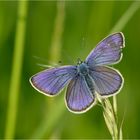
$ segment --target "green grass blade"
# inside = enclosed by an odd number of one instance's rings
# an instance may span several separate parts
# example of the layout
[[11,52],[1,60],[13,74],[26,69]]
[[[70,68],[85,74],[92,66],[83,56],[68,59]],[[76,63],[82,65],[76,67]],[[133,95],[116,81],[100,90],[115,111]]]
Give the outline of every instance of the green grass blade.
[[50,62],[57,62],[61,57],[61,46],[62,48],[61,40],[63,32],[64,27],[65,11],[65,3],[61,1],[57,2],[57,15],[55,21],[54,30],[54,34],[53,32],[52,38],[50,52]]
[[[57,14],[55,20],[54,27],[54,31],[52,37],[51,43],[50,54],[50,59],[49,57],[50,62],[56,63],[56,61],[57,63],[59,59],[60,61],[61,55],[61,49],[62,45],[61,44],[61,40],[63,32],[64,23],[65,11],[65,3],[63,2],[57,2]],[[47,105],[49,108],[52,104],[52,101],[54,100],[49,100],[47,97]]]
[[[55,104],[51,101],[54,101],[47,98],[47,103],[48,111],[46,115],[43,119],[40,125],[35,131],[32,137],[33,138],[43,138],[44,134],[47,138],[48,137],[54,128],[54,127],[58,121],[62,116],[64,112],[65,108],[64,107],[64,100],[61,96],[56,106],[55,107],[56,102]],[[64,23],[65,15],[65,2],[60,1],[58,2],[57,3],[57,13],[54,26],[54,32],[52,36],[51,46],[50,51],[50,62],[57,62],[61,57],[61,49],[62,45],[61,44],[61,40],[63,32]]]
[[110,32],[111,33],[121,31],[126,25],[136,12],[140,7],[140,2],[138,1],[134,2],[133,2],[129,8],[127,10],[118,21],[115,26],[114,26]]
[[21,74],[22,64],[24,49],[24,40],[26,24],[27,8],[27,1],[19,1],[18,6],[18,15],[16,31],[15,41],[15,45],[13,59],[13,64],[11,76],[10,88],[9,93],[9,97],[6,120],[5,138],[7,139],[8,138],[13,139],[14,137],[16,121],[17,111],[18,100],[19,92],[20,82]]

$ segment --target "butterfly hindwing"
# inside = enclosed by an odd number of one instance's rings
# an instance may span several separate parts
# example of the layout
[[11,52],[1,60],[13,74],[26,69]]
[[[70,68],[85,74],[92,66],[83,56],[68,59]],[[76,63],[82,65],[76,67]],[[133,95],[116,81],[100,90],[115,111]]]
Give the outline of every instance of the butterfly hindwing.
[[118,71],[113,69],[106,66],[96,66],[96,67],[90,70],[90,75],[93,79],[95,87],[95,89],[97,92],[98,93],[103,96],[110,96],[117,92],[118,91],[119,91],[123,84],[123,79],[121,75]]
[[66,94],[66,103],[69,110],[73,112],[78,113],[84,112],[90,108],[93,104],[95,100],[94,93],[92,93],[87,84],[84,77],[82,76],[77,76],[73,79],[72,79],[68,86]]

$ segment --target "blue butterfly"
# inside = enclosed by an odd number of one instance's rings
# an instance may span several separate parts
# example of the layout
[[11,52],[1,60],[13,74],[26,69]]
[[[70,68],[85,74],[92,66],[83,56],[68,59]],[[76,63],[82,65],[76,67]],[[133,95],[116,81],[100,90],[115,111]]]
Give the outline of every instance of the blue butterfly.
[[122,56],[122,49],[125,45],[125,43],[123,33],[119,32],[108,36],[99,43],[96,48],[91,51],[91,52],[87,57],[85,61],[79,61],[77,65],[70,66],[72,65],[63,66],[55,68],[51,68],[40,72],[31,77],[30,80],[31,85],[38,91],[48,96],[52,96],[52,97],[59,94],[64,87],[67,86],[66,96],[65,97],[66,105],[69,110],[70,111],[74,113],[81,113],[85,112],[91,108],[96,102],[96,93],[97,93],[103,97],[108,97],[114,95],[119,92],[121,88],[123,85],[123,78],[119,72],[111,67],[107,65],[112,65],[117,63],[121,60]]

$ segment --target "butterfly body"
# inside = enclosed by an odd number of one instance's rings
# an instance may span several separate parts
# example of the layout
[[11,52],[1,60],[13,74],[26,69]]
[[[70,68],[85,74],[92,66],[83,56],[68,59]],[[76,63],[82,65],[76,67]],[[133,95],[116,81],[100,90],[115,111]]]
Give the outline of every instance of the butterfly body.
[[94,85],[93,80],[90,75],[90,70],[88,64],[85,62],[80,62],[82,63],[78,64],[77,69],[77,75],[82,76],[86,82],[87,84],[87,85],[91,91],[92,93],[94,90]]
[[61,92],[62,89],[67,86],[66,96],[65,97],[66,105],[69,110],[74,113],[81,113],[85,112],[91,108],[96,102],[96,93],[100,94],[103,97],[107,97],[112,96],[118,93],[121,89],[123,85],[123,78],[118,70],[113,69],[113,68],[109,66],[117,63],[121,60],[122,56],[122,49],[125,45],[123,33],[119,32],[108,36],[100,42],[98,44],[96,48],[92,50],[90,54],[89,54],[84,62],[80,61],[78,62],[77,66],[67,65],[69,66],[63,66],[56,68],[48,69],[40,72],[34,75],[30,78],[30,82],[33,87],[40,92],[48,96],[52,97],[56,95]]

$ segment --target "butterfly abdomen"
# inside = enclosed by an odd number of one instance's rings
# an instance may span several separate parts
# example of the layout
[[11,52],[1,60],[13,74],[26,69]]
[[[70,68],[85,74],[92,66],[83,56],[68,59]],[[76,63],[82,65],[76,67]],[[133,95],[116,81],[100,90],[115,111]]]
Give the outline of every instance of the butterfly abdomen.
[[90,74],[88,74],[84,76],[85,80],[87,84],[87,85],[92,93],[94,93],[94,84],[92,78],[88,75]]

